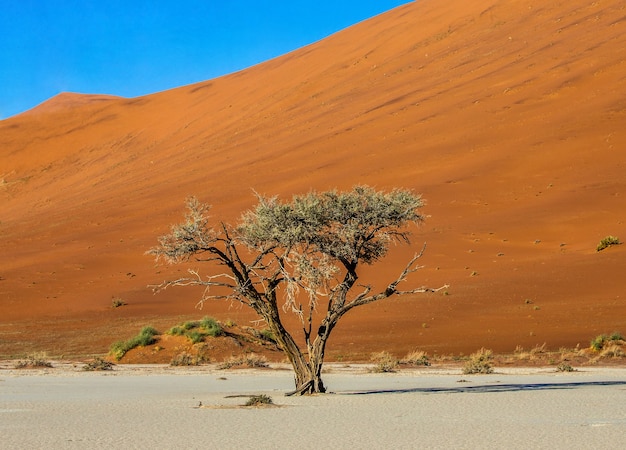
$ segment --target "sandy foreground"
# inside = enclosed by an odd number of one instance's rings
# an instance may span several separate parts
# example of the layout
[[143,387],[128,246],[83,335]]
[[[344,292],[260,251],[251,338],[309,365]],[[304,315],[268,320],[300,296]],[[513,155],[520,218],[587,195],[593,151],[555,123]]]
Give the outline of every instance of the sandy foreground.
[[[458,369],[428,369],[388,374],[372,374],[363,366],[329,365],[325,379],[331,394],[308,397],[285,397],[283,393],[293,388],[292,372],[279,366],[278,370],[223,371],[208,367],[184,369],[161,366],[118,366],[111,372],[84,372],[78,367],[67,366],[46,370],[0,369],[0,448],[202,448],[208,446],[227,448],[603,448],[622,448],[626,435],[626,368],[587,368],[571,373],[556,373],[550,369],[502,369],[491,375],[462,375]],[[244,408],[245,394],[265,394],[272,397],[275,406]]]

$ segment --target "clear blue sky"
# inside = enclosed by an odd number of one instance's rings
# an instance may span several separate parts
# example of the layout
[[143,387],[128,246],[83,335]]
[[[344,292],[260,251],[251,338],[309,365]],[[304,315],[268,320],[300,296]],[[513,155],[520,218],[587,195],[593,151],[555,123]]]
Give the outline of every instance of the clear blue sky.
[[63,91],[105,94],[133,97],[210,79],[249,67],[319,40],[342,29],[405,3],[410,0],[310,0],[305,2],[205,0],[0,0],[0,120],[29,109]]

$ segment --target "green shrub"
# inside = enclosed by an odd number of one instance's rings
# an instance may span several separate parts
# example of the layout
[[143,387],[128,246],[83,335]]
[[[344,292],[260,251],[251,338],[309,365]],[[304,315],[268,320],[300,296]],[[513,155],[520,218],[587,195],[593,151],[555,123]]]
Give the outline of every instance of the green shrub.
[[493,358],[493,354],[492,351],[484,348],[481,348],[480,350],[470,355],[469,359],[466,363],[463,369],[463,374],[488,374],[493,373],[493,369],[491,365],[491,362]]
[[277,343],[276,338],[274,334],[270,329],[267,328],[262,330],[259,333],[261,338],[265,340],[270,342]]
[[601,240],[596,249],[598,251],[604,250],[606,248],[613,245],[617,245],[621,244],[621,242],[617,237],[613,236],[608,236]]
[[217,337],[223,335],[223,330],[219,323],[213,318],[209,317],[205,317],[200,321],[188,321],[171,328],[168,332],[168,334],[176,336],[185,336],[190,339],[193,344],[204,341],[205,336]]
[[591,340],[590,346],[593,350],[598,351],[602,350],[603,346],[607,339],[606,335],[602,334],[597,336]]
[[193,331],[189,331],[184,335],[194,344],[196,344],[204,341],[206,335],[205,334],[201,332],[196,330],[191,330]]
[[110,354],[115,357],[118,361],[131,349],[141,346],[147,346],[153,344],[156,340],[155,336],[159,334],[153,327],[147,326],[141,329],[138,335],[126,341],[118,341],[112,344],[110,350]]
[[190,330],[198,327],[199,326],[199,322],[197,321],[186,321],[188,322],[184,322],[181,326],[184,330]]
[[624,341],[624,338],[622,334],[618,332],[614,332],[609,336],[609,340],[612,341]]
[[217,337],[223,335],[223,330],[219,323],[213,318],[209,317],[204,317],[200,323],[200,326],[206,330],[207,335],[213,337]]
[[184,335],[186,330],[181,326],[173,326],[169,331],[168,329],[167,334],[174,336],[180,336]]

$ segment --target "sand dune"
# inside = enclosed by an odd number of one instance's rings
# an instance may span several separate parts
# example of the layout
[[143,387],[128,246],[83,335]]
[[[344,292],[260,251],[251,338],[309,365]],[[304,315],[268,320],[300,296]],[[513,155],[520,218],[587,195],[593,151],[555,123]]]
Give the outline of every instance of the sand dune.
[[[392,300],[357,310],[336,329],[329,355],[367,355],[374,349],[402,353],[417,347],[433,352],[469,352],[483,345],[502,352],[547,342],[550,347],[585,345],[594,334],[626,329],[623,275],[626,271],[626,245],[595,252],[598,241],[609,234],[626,238],[626,62],[626,9],[622,1],[593,2],[578,0],[543,3],[529,0],[419,1],[403,6],[282,57],[218,79],[133,99],[64,93],[28,112],[0,122],[0,251],[0,357],[35,350],[71,355],[103,353],[118,336],[129,336],[146,323],[167,327],[183,317],[205,314],[246,323],[253,315],[221,303],[199,312],[194,309],[197,291],[173,290],[154,296],[146,287],[187,268],[157,267],[144,252],[182,216],[184,199],[191,194],[213,205],[213,215],[231,222],[255,201],[251,191],[286,196],[314,189],[348,188],[360,182],[381,188],[407,187],[423,194],[429,219],[414,235],[414,245],[429,244],[416,285],[450,284],[449,295],[426,295]],[[382,283],[396,272],[416,248],[397,248],[384,263],[364,273]],[[129,305],[112,310],[111,297],[122,297]]]

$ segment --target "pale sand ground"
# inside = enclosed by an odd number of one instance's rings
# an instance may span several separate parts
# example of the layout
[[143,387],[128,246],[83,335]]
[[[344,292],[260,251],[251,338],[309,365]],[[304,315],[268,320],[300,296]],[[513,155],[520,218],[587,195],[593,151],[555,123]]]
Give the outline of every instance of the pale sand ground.
[[[368,374],[362,366],[347,368],[332,365],[324,379],[334,394],[306,397],[284,397],[283,393],[292,388],[292,374],[289,370],[229,372],[210,369],[174,369],[165,367],[125,366],[110,372],[88,373],[69,368],[35,371],[0,370],[0,448],[199,448],[208,447],[235,448],[602,448],[622,448],[626,438],[626,368],[592,368],[566,374],[552,372],[548,369],[516,369],[483,376],[461,375],[459,371],[430,369],[392,374]],[[246,398],[224,398],[228,395],[268,393],[280,407],[239,408]]]

